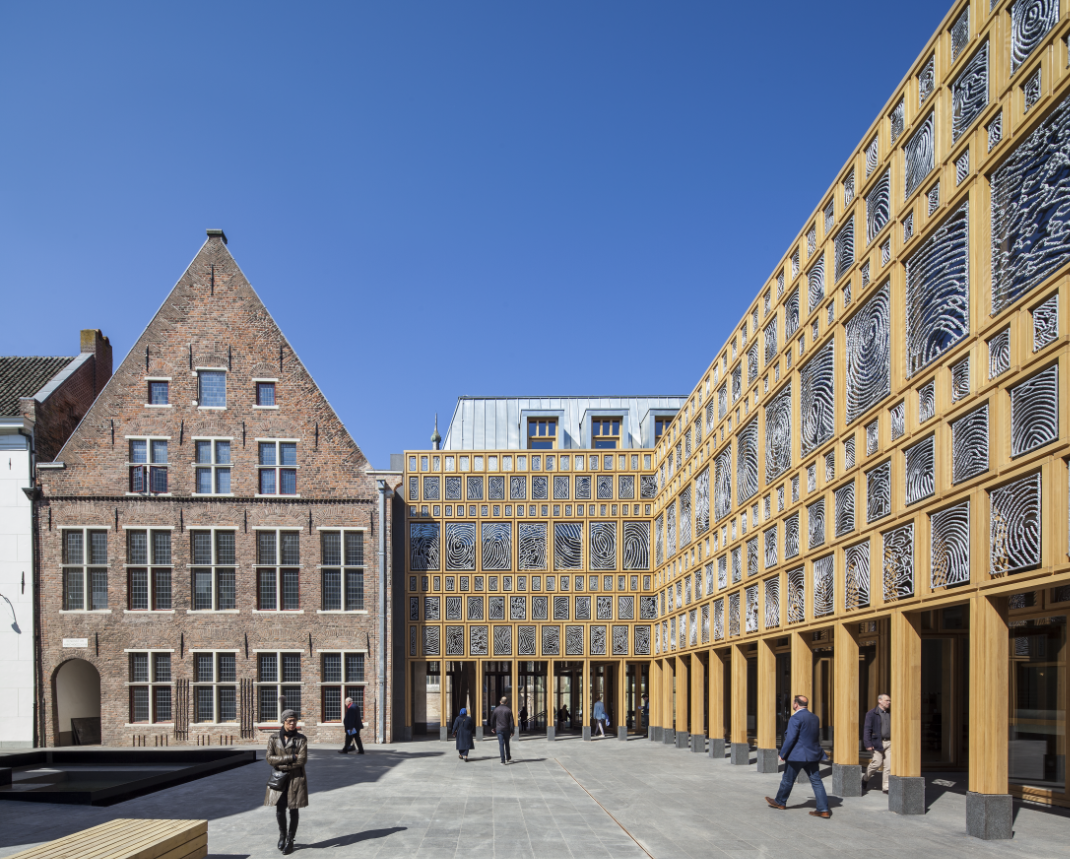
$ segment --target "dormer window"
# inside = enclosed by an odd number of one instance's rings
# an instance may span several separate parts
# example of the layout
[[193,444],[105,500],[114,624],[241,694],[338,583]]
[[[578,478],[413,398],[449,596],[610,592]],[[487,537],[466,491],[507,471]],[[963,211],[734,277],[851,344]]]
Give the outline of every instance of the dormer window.
[[528,423],[528,449],[554,449],[557,445],[557,418],[529,418]]
[[655,446],[659,441],[672,422],[673,418],[671,417],[655,417],[654,429],[655,427],[654,442]]
[[592,447],[596,449],[617,449],[620,445],[620,429],[621,419],[616,417],[593,418],[592,425]]

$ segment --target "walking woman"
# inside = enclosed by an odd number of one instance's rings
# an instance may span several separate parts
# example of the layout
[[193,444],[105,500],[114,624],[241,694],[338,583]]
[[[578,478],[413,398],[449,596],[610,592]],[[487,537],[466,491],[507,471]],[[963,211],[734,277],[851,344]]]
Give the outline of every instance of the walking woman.
[[474,719],[468,715],[466,709],[462,708],[459,715],[453,725],[452,731],[456,737],[456,748],[460,759],[467,762],[469,753],[474,747],[473,739],[474,729]]
[[[308,796],[305,766],[307,759],[307,738],[297,730],[297,713],[292,710],[285,710],[281,716],[282,727],[278,734],[269,735],[266,758],[273,771],[267,787],[264,806],[275,806],[280,838],[277,847],[285,856],[294,852],[294,841],[299,821],[299,809],[308,806]],[[289,824],[287,829],[286,812],[288,807],[290,811]]]
[[595,725],[603,738],[605,738],[605,727],[608,721],[607,716],[603,702],[600,699],[595,702],[593,709],[593,716],[595,721]]

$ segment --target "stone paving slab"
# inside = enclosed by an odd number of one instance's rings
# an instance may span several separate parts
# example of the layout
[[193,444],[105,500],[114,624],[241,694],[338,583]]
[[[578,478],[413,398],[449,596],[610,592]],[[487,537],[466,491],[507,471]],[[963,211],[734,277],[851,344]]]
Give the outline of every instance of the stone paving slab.
[[[312,747],[309,760],[310,806],[301,812],[297,856],[366,857],[569,859],[644,859],[772,857],[905,857],[920,853],[940,859],[963,857],[1070,858],[1070,815],[1026,806],[1017,806],[1014,840],[985,843],[965,835],[965,773],[946,775],[957,784],[951,789],[928,785],[932,801],[927,815],[907,818],[888,812],[886,797],[877,791],[859,799],[833,800],[832,820],[808,817],[815,803],[808,785],[796,785],[786,812],[769,809],[762,798],[775,792],[781,776],[640,739],[555,742],[532,737],[514,745],[514,763],[504,767],[498,763],[496,742],[483,741],[467,765],[458,760],[451,744],[432,741],[368,747],[367,755],[338,756],[333,747]],[[116,817],[208,818],[210,859],[264,859],[277,856],[274,811],[261,807],[268,767],[260,762],[105,808],[0,802],[0,858]]]

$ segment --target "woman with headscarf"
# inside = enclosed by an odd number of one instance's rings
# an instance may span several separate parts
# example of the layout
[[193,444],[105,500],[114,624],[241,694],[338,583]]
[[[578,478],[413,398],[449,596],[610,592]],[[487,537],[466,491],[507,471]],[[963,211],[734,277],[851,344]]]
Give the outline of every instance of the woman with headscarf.
[[[266,759],[273,770],[283,774],[285,782],[274,789],[270,781],[267,787],[264,806],[275,806],[280,838],[277,847],[286,856],[294,851],[294,842],[299,820],[299,809],[308,806],[307,781],[305,771],[308,750],[307,738],[297,730],[297,712],[288,709],[283,712],[281,718],[282,727],[278,733],[268,736]],[[286,811],[288,807],[290,811],[289,824],[287,829]],[[273,772],[271,781],[276,782],[280,777]]]
[[453,725],[452,732],[456,737],[456,747],[459,759],[467,763],[469,753],[474,747],[473,739],[474,731],[474,720],[463,707]]

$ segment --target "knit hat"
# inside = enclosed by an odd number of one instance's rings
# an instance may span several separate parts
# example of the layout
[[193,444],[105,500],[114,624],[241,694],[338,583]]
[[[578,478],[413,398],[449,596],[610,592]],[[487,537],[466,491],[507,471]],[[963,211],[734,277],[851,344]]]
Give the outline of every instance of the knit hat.
[[296,720],[298,716],[297,712],[291,709],[288,709],[283,711],[280,718],[280,722],[283,723],[289,719],[292,718]]

